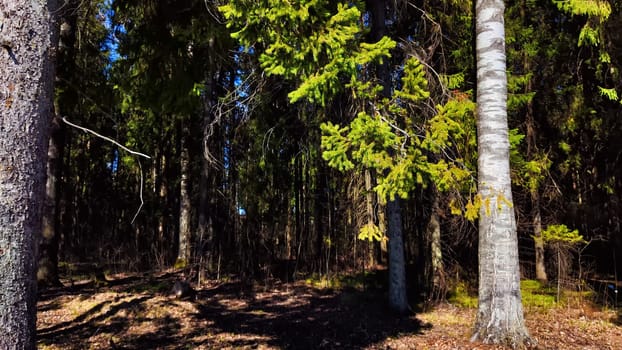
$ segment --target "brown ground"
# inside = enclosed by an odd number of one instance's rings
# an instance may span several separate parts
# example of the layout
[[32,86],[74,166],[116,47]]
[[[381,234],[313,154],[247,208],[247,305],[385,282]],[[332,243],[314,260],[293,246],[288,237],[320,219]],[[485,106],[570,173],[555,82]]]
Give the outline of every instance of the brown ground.
[[[213,283],[199,290],[196,300],[177,300],[168,295],[175,276],[170,274],[152,277],[116,276],[107,286],[96,288],[93,283],[77,283],[70,287],[42,291],[39,304],[38,321],[38,345],[40,349],[499,349],[503,348],[469,342],[470,328],[473,322],[474,310],[442,304],[430,311],[407,317],[396,317],[386,310],[383,296],[378,293],[355,291],[332,291],[318,289],[301,284],[276,284],[271,287],[243,287],[238,283]],[[539,342],[538,349],[622,349],[622,327],[617,325],[619,320],[614,311],[603,311],[582,302],[574,306],[547,310],[527,310],[526,317],[530,332]]]

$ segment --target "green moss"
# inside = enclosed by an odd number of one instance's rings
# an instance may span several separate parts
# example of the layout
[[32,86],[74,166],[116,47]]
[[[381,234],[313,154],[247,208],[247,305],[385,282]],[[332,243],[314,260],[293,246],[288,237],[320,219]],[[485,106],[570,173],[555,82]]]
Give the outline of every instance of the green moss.
[[557,300],[557,292],[554,288],[548,287],[536,280],[521,280],[521,286],[522,302],[524,307],[549,308],[555,307],[558,305]]
[[541,282],[536,280],[522,280],[520,284],[521,284],[521,291],[525,292],[528,291],[532,291],[542,289],[543,286]]
[[[556,299],[557,295],[555,289],[546,286],[536,280],[523,280],[521,283],[522,302],[524,307],[550,308],[558,305]],[[448,301],[454,305],[466,308],[476,308],[478,304],[477,295],[475,291],[469,290],[468,285],[464,282],[459,282],[448,294]]]
[[305,280],[305,284],[321,289],[338,289],[342,288],[342,284],[339,278],[331,278],[314,274]]
[[478,304],[477,296],[472,293],[469,293],[469,289],[466,283],[460,282],[448,293],[448,301],[452,304],[460,307],[469,308],[476,308]]
[[174,269],[183,269],[187,267],[188,266],[188,262],[184,259],[177,259],[174,265]]

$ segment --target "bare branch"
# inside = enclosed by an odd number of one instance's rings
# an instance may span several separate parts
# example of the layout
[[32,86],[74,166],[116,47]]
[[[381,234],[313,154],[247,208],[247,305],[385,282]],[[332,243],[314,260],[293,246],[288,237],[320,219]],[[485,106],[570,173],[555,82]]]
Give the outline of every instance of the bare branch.
[[142,166],[140,160],[141,159],[138,159],[138,163],[140,171],[140,195],[139,195],[141,203],[134,216],[131,222],[131,224],[133,224],[141,210],[144,204],[143,195],[143,173]]
[[85,132],[90,133],[94,135],[112,143],[118,146],[122,149],[132,154],[144,157],[148,159],[151,159],[151,157],[145,154],[138,152],[132,150],[124,146],[118,142],[108,137],[101,135],[94,131],[89,129],[72,123],[68,121],[66,117],[63,117],[62,120],[67,124],[73,127],[81,130]]
[[[68,121],[66,117],[62,117],[63,122],[73,127],[94,135],[112,143],[116,145],[127,152],[131,153],[131,154],[144,157],[151,160],[151,157],[145,154],[138,152],[132,150],[122,145],[118,142],[108,137],[101,135],[96,132],[89,129],[72,123]],[[143,193],[143,172],[141,163],[139,158],[138,163],[140,171],[140,201],[141,203],[134,216],[131,222],[133,224],[141,210],[144,204]]]

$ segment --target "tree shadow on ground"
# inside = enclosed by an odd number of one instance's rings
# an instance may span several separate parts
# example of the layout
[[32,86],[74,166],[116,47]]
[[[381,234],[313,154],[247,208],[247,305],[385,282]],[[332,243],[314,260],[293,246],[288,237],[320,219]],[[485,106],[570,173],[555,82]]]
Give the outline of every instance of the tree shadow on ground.
[[[344,348],[363,348],[401,333],[418,333],[423,326],[414,318],[394,315],[385,307],[385,302],[380,294],[353,290],[336,292],[318,293],[305,287],[297,286],[292,295],[280,296],[271,296],[266,299],[255,299],[250,301],[247,307],[239,312],[231,312],[216,300],[200,307],[201,316],[215,321],[214,327],[224,332],[256,334],[269,337],[268,344],[276,347],[290,349]],[[235,347],[246,344],[231,344]]]
[[[300,284],[280,284],[270,287],[249,288],[239,283],[227,283],[197,291],[197,299],[192,301],[182,301],[171,298],[158,291],[161,285],[172,285],[175,276],[169,275],[148,280],[134,279],[130,283],[111,282],[107,291],[117,291],[119,295],[100,302],[91,301],[92,305],[68,321],[60,322],[39,329],[39,343],[66,349],[96,348],[141,349],[234,348],[250,348],[265,347],[287,349],[349,349],[370,348],[388,338],[406,333],[413,334],[431,326],[422,324],[413,316],[401,316],[392,314],[386,306],[383,293],[377,290],[360,291],[354,289],[339,291],[321,290]],[[42,312],[59,311],[66,306],[50,297],[43,296]],[[95,334],[106,334],[105,339],[99,337],[99,344],[93,340]],[[143,324],[143,332],[133,331],[137,324]],[[69,290],[69,299],[82,297]],[[102,289],[89,291],[100,293]],[[115,342],[105,340],[114,338]],[[161,308],[162,312],[153,312]]]

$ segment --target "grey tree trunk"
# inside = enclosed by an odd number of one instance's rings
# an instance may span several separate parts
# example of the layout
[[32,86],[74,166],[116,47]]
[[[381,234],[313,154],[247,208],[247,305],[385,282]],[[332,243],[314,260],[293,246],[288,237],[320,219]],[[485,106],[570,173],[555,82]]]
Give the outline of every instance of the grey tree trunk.
[[59,10],[57,25],[60,29],[57,45],[56,65],[60,68],[56,69],[56,87],[62,90],[56,97],[54,103],[54,116],[49,144],[47,167],[46,195],[43,212],[42,225],[42,237],[38,264],[37,279],[39,286],[60,286],[58,271],[59,232],[60,220],[58,210],[61,172],[63,167],[63,155],[65,143],[65,128],[61,120],[61,116],[67,116],[69,112],[67,106],[62,102],[72,98],[75,93],[71,87],[67,86],[67,81],[73,73],[75,66],[74,62],[75,56],[74,46],[78,11],[75,10],[78,4],[75,0],[64,0],[61,5],[63,10]]
[[406,282],[405,265],[404,248],[402,230],[401,210],[399,200],[395,199],[387,203],[388,228],[389,248],[389,271],[390,275],[389,282],[389,306],[395,311],[399,313],[407,313],[409,309],[406,290]]
[[0,5],[0,85],[0,194],[0,287],[0,349],[35,349],[36,335],[36,281],[37,249],[40,237],[42,208],[45,191],[46,161],[50,125],[54,74],[53,70],[54,26],[51,15],[55,9],[55,1],[25,1],[1,0]]
[[[388,247],[389,263],[389,305],[396,312],[401,313],[405,313],[409,311],[406,288],[406,279],[404,249],[401,213],[401,208],[399,199],[389,200],[386,206],[387,214],[387,229],[389,241]],[[376,42],[386,35],[386,20],[387,0],[369,0],[368,4],[372,17],[372,40]],[[381,82],[383,89],[382,93],[384,97],[390,97],[391,93],[391,77],[386,62],[377,66],[377,77]]]
[[432,292],[433,296],[441,293],[444,287],[444,272],[441,239],[441,229],[439,217],[439,195],[437,190],[433,190],[434,197],[429,221],[426,230],[426,234],[430,244],[432,288]]
[[507,85],[504,22],[504,4],[502,0],[477,0],[475,9],[476,23],[477,87],[478,143],[478,190],[483,204],[480,210],[479,227],[479,305],[472,340],[477,340],[487,343],[505,344],[516,348],[532,342],[525,326],[521,298],[517,232],[512,199],[509,159],[509,146],[507,116]]
[[49,141],[47,165],[47,169],[46,192],[42,217],[42,234],[40,246],[37,275],[37,281],[39,286],[61,286],[58,274],[58,264],[59,220],[57,211],[58,201],[59,177],[62,164],[62,132],[59,117],[55,117],[53,124],[53,131]]
[[532,220],[534,236],[535,258],[535,271],[537,280],[543,283],[547,283],[548,279],[545,264],[545,254],[544,243],[542,239],[542,226],[541,222],[540,199],[539,193],[537,191],[531,193],[533,212],[533,216]]
[[181,267],[185,267],[190,263],[191,253],[191,229],[190,225],[191,215],[191,199],[188,191],[189,163],[189,156],[187,143],[187,139],[189,131],[187,126],[183,125],[181,133],[181,145],[180,168],[181,177],[180,186],[180,203],[179,226],[179,235],[178,240],[179,246],[176,265],[181,265]]
[[[537,188],[529,188],[532,207],[532,221],[534,242],[535,254],[535,269],[536,279],[543,283],[548,281],[545,265],[545,254],[544,243],[541,238],[542,228],[539,185]],[[533,100],[531,99],[527,102],[525,118],[527,154],[525,158],[532,161],[537,154],[536,122],[534,116],[534,111]],[[525,72],[532,72],[534,63],[533,59],[529,54],[524,53],[523,62]],[[528,24],[528,12],[527,3],[523,2],[520,8],[520,14],[522,22],[526,27]],[[526,86],[526,91],[533,92],[534,78],[530,78]]]
[[[200,257],[199,280],[213,270],[213,260],[216,250],[214,246],[214,210],[216,207],[216,199],[210,195],[209,189],[215,187],[210,184],[210,180],[215,177],[210,175],[216,168],[216,157],[220,157],[219,154],[213,154],[218,148],[220,134],[217,129],[219,122],[216,117],[214,110],[217,103],[217,81],[218,73],[221,68],[214,55],[210,54],[208,60],[210,68],[206,76],[205,93],[203,96],[203,112],[204,114],[202,123],[203,131],[202,135],[203,139],[203,155],[201,158],[201,166],[199,182],[199,201],[197,231],[198,238],[196,255]],[[212,36],[209,41],[210,53],[216,52],[214,45],[215,41]]]
[[212,258],[214,253],[213,240],[214,236],[212,216],[209,211],[215,206],[210,205],[209,187],[210,173],[209,174],[210,164],[204,157],[201,157],[201,166],[199,182],[199,201],[197,229],[198,240],[197,245],[196,254],[199,258],[200,267],[199,270],[199,282],[201,282],[213,268]]

